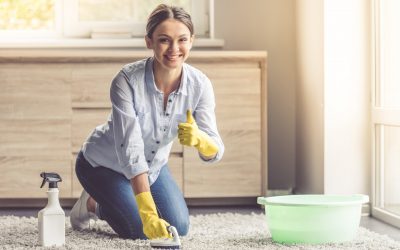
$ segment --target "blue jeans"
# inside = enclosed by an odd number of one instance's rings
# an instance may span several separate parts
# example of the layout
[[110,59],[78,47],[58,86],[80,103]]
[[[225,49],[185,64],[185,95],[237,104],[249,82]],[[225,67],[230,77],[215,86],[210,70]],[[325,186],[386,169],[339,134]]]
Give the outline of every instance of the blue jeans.
[[[88,193],[95,199],[99,206],[99,218],[108,222],[112,229],[122,238],[141,239],[147,239],[143,232],[143,226],[139,215],[134,193],[129,180],[123,175],[105,167],[92,167],[84,157],[82,152],[79,152],[76,162],[76,174],[81,184]],[[177,229],[179,235],[183,236],[188,233],[189,225],[189,214],[187,206],[182,193],[170,173],[168,166],[166,165],[161,168],[160,174],[155,182],[151,185],[150,189],[158,211],[159,216],[165,220]]]

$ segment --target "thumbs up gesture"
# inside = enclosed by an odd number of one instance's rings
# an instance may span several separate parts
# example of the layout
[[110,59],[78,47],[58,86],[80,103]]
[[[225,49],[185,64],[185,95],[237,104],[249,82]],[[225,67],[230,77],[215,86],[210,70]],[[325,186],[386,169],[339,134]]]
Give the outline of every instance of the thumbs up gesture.
[[199,129],[194,118],[193,118],[190,108],[187,112],[187,122],[178,124],[178,136],[179,140],[182,145],[191,146],[195,147],[203,156],[210,157],[214,156],[218,152],[218,148],[213,140],[204,132]]
[[187,110],[187,119],[186,123],[180,123],[178,126],[178,137],[182,145],[191,146],[195,146],[199,144],[198,132],[199,130],[197,125],[192,115],[191,110]]

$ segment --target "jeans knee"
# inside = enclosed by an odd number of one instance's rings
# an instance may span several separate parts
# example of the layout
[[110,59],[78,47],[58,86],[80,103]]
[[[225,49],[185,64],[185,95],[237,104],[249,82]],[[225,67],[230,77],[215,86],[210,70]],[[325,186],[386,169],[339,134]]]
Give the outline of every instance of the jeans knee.
[[136,240],[138,239],[143,240],[147,239],[147,238],[141,230],[128,230],[118,233],[119,237],[125,239],[131,239]]
[[174,224],[174,225],[176,228],[179,235],[180,236],[186,236],[188,234],[190,222],[189,221],[189,217],[184,217],[186,218],[181,218],[177,221]]

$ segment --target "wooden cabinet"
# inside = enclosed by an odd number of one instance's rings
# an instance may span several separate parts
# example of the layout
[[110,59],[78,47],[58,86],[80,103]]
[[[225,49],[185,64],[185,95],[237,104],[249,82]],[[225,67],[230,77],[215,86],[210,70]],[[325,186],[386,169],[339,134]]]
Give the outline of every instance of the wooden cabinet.
[[[54,50],[45,52],[38,50],[24,51],[9,50],[0,52],[0,168],[2,175],[0,182],[0,198],[42,198],[46,196],[39,186],[41,181],[39,175],[43,171],[54,171],[61,174],[63,181],[60,187],[62,198],[78,198],[82,188],[74,173],[74,166],[76,155],[85,139],[96,126],[105,122],[110,112],[109,89],[111,80],[124,64],[150,56],[150,52],[95,50],[84,51],[74,50],[68,52]],[[216,112],[218,127],[226,148],[224,156],[220,162],[210,165],[202,162],[193,148],[183,147],[175,140],[171,153],[169,164],[172,173],[186,198],[258,197],[266,191],[266,150],[266,52],[200,51],[194,51],[187,62],[201,70],[212,80],[217,104]]]
[[0,184],[0,198],[27,197],[31,198],[42,197],[44,192],[40,190],[41,180],[39,174],[43,171],[57,171],[63,178],[63,188],[60,192],[60,197],[69,197],[71,186],[70,155],[71,149],[70,141],[71,137],[71,129],[70,118],[71,114],[70,93],[70,86],[68,82],[68,71],[64,69],[62,65],[56,64],[45,65],[32,63],[0,63],[0,169],[1,173]]
[[216,99],[216,113],[219,131],[226,148],[223,159],[213,166],[199,161],[197,151],[188,147],[184,147],[184,184],[185,196],[190,198],[205,197],[235,197],[260,196],[262,191],[261,137],[261,68],[255,63],[224,63],[199,64],[195,66],[203,71],[212,81]]

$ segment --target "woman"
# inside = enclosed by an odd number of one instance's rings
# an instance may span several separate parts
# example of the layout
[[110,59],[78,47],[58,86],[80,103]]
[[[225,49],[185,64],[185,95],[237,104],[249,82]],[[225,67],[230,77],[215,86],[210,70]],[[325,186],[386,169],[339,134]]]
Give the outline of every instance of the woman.
[[152,49],[154,53],[153,57],[125,65],[112,81],[110,92],[112,112],[107,122],[95,129],[84,144],[76,160],[76,174],[84,189],[79,199],[72,209],[70,217],[72,227],[77,230],[87,229],[91,218],[106,220],[113,229],[120,237],[136,239],[149,239],[170,237],[166,228],[169,224],[175,226],[180,235],[186,235],[189,227],[189,212],[182,193],[170,174],[167,162],[173,140],[177,135],[182,145],[195,147],[198,151],[201,160],[212,163],[220,160],[225,149],[218,132],[214,110],[215,106],[214,94],[210,80],[198,70],[184,63],[188,56],[194,39],[193,26],[190,16],[182,8],[159,5],[151,14],[147,22],[145,40],[148,49]]

